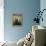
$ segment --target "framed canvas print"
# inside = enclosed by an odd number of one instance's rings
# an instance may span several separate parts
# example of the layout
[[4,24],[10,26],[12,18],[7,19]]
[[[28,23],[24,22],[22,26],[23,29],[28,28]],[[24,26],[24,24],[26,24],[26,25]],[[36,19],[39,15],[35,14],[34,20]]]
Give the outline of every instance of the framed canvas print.
[[23,18],[22,14],[13,14],[12,19],[12,25],[15,26],[21,26],[23,22]]

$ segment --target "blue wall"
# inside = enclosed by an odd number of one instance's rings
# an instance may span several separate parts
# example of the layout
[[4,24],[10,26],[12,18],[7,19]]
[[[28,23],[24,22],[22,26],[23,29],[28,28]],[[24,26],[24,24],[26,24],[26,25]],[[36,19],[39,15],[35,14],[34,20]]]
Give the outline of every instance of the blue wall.
[[[4,3],[5,1],[4,6],[5,6],[4,9],[4,21],[5,19],[4,23],[4,27],[5,35],[4,33],[5,37],[5,40],[10,41],[17,41],[21,38],[25,36],[29,31],[31,31],[32,24],[34,24],[33,21],[34,17],[36,17],[36,16],[35,12],[40,9],[40,1],[38,0],[5,0]],[[12,14],[17,12],[21,12],[23,16],[23,25],[20,27],[13,27],[12,24]]]

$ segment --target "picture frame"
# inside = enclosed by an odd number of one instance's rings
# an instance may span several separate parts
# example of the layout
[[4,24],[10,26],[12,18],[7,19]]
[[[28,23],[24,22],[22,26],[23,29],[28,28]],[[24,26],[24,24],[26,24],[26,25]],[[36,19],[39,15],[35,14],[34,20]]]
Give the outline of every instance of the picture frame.
[[15,26],[22,26],[23,21],[23,17],[22,14],[13,14],[12,19],[12,25]]

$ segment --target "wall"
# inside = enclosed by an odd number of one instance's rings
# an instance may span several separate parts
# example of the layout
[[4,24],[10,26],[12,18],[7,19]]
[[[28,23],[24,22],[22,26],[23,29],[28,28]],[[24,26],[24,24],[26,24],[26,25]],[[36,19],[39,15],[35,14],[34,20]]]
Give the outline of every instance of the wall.
[[[46,9],[46,0],[40,0],[40,8],[41,10]],[[44,22],[40,21],[40,25],[45,26],[46,28],[46,11],[44,11],[43,16],[42,16],[44,20],[42,21]],[[46,42],[46,38],[45,39],[45,44]],[[46,37],[46,35],[44,36]]]
[[[40,7],[40,0],[4,0],[4,30],[5,40],[10,41],[17,41],[21,38],[25,36],[30,30],[31,32],[32,24],[36,24],[33,22],[34,17],[36,17],[36,16],[35,12],[39,11]],[[17,26],[13,27],[12,24],[12,14],[17,12],[21,12],[23,16],[23,25],[20,27],[15,27]]]
[[[46,0],[41,0],[40,3],[40,7],[41,11],[44,9],[46,9]],[[43,12],[43,17],[44,21],[40,23],[41,25],[46,26],[46,19],[45,21],[46,17],[46,11]]]
[[[4,41],[4,8],[3,7],[5,5],[3,3],[4,0],[0,0],[0,42],[3,42]],[[2,44],[0,43],[0,44]],[[1,46],[1,45],[0,46]]]

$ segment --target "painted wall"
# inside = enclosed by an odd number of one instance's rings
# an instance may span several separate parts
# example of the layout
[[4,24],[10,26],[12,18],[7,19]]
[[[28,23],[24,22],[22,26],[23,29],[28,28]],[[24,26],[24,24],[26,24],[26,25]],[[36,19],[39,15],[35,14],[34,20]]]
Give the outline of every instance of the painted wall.
[[[36,16],[35,12],[39,11],[40,7],[40,1],[38,0],[4,0],[4,7],[5,5],[4,10],[4,21],[5,19],[4,24],[4,30],[5,40],[10,41],[17,41],[21,38],[25,36],[30,30],[31,32],[32,24],[36,24],[33,22],[34,17],[36,17]],[[23,25],[20,27],[13,27],[12,24],[12,14],[17,12],[21,12],[23,16]]]

